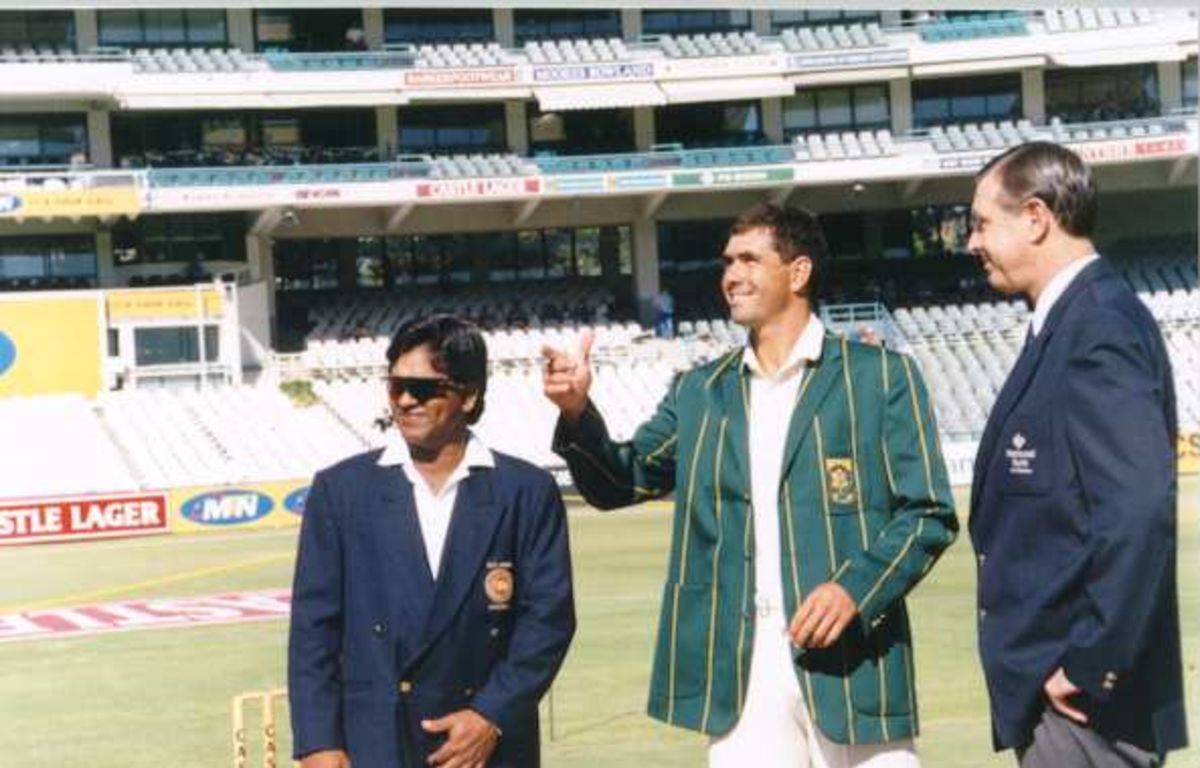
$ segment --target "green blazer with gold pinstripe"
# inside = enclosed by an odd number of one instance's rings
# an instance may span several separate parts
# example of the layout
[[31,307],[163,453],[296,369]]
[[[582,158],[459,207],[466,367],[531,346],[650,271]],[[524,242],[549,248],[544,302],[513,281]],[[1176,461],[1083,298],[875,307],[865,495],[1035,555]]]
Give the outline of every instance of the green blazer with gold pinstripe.
[[[879,743],[916,735],[917,720],[910,632],[904,597],[956,536],[957,524],[928,394],[917,370],[909,357],[826,334],[821,355],[806,371],[790,421],[779,494],[782,567],[786,614],[792,616],[808,591],[825,581],[837,581],[855,599],[861,615],[831,648],[798,651],[794,670],[816,724],[827,737],[838,743]],[[553,441],[584,498],[599,508],[615,508],[676,492],[673,531],[648,702],[651,717],[716,736],[731,730],[740,715],[747,684],[754,628],[753,537],[747,434],[749,375],[739,349],[679,375],[649,421],[626,444],[610,441],[601,414],[590,404],[575,426],[561,419]]]

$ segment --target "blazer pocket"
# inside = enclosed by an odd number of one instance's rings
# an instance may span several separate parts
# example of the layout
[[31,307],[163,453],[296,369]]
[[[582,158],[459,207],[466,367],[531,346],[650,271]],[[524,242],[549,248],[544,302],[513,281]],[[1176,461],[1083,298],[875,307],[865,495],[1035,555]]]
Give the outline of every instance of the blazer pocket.
[[1053,440],[1053,416],[1048,405],[1036,413],[1026,411],[1015,414],[1009,418],[1000,437],[993,460],[995,476],[999,478],[999,489],[1002,494],[1013,495],[1043,495],[1052,491],[1056,480],[1054,463]]

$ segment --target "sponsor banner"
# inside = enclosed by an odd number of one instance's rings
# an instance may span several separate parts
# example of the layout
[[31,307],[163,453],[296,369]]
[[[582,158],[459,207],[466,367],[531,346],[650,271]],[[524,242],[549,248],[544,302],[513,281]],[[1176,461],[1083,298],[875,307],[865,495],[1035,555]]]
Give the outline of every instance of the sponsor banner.
[[74,295],[54,294],[9,294],[0,299],[0,397],[76,393],[92,396],[101,389],[103,368],[102,354],[101,311],[97,292],[74,292]]
[[546,179],[545,190],[548,193],[604,192],[606,188],[605,179],[601,174],[591,176],[563,177],[554,177]]
[[285,526],[297,524],[302,514],[309,490],[309,478],[298,480],[266,482],[251,482],[227,486],[204,486],[174,489],[170,491],[169,518],[171,531],[178,533],[230,529],[248,529]]
[[52,189],[36,188],[18,191],[8,191],[0,193],[0,218],[24,219],[33,217],[50,218],[76,218],[94,216],[135,216],[141,211],[140,200],[137,188],[131,185],[127,187],[96,187],[72,189]]
[[796,70],[853,67],[905,63],[909,62],[909,52],[906,48],[877,50],[807,55],[795,55],[788,57],[787,64],[789,70]]
[[516,70],[512,67],[488,67],[486,68],[458,69],[429,69],[406,71],[404,77],[404,84],[409,87],[469,87],[516,83]]
[[627,174],[610,174],[606,176],[606,185],[610,190],[663,188],[669,185],[669,179],[666,173],[637,173]]
[[[1078,142],[1063,142],[1069,148],[1090,164],[1098,164],[1126,162],[1186,155],[1192,152],[1187,136],[1178,135],[1149,138]],[[941,170],[973,172],[981,168],[989,159],[1000,153],[1001,149],[984,150],[937,157],[937,168]]]
[[17,502],[0,503],[0,546],[62,541],[161,534],[168,532],[166,495],[160,492],[62,498]]
[[1200,432],[1190,431],[1181,431],[1177,437],[1178,472],[1190,474],[1200,472]]
[[416,183],[418,198],[443,199],[467,199],[479,197],[522,197],[539,194],[542,190],[542,182],[540,177],[532,178],[487,178],[444,180]]
[[628,63],[602,63],[573,65],[535,66],[532,70],[532,78],[534,82],[541,83],[553,82],[651,79],[655,76],[653,62],[630,62]]
[[269,184],[238,186],[155,188],[149,194],[147,209],[154,211],[169,211],[262,209],[282,206],[313,207],[330,207],[366,204],[391,204],[415,195],[414,185],[410,181],[389,180],[385,181],[359,181],[336,184],[313,185]]
[[1066,144],[1086,162],[1091,163],[1117,162],[1184,155],[1189,153],[1189,143],[1186,135],[1173,135],[1126,140],[1071,143]]
[[788,182],[794,180],[794,167],[775,167],[771,168],[735,170],[709,170],[694,172],[672,173],[672,184],[677,187],[738,185],[747,184]]
[[133,320],[150,320],[177,319],[194,321],[200,313],[205,318],[220,318],[224,312],[223,297],[215,287],[211,286],[161,289],[129,289],[111,290],[106,293],[107,315],[110,323]]
[[72,607],[31,610],[0,615],[0,642],[73,637],[128,631],[166,629],[240,623],[281,619],[290,615],[291,598],[289,589],[276,589],[191,597],[132,600]]

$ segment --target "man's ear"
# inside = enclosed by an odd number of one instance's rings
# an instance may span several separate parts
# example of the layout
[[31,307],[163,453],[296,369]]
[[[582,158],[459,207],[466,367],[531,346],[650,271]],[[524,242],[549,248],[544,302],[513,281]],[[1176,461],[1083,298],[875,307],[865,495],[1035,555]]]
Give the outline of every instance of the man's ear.
[[1031,243],[1040,244],[1045,241],[1056,224],[1056,220],[1053,213],[1041,198],[1031,197],[1022,204],[1022,217],[1026,224],[1027,237]]
[[799,294],[804,293],[811,280],[813,263],[810,257],[803,255],[798,255],[789,264],[789,287],[792,293]]

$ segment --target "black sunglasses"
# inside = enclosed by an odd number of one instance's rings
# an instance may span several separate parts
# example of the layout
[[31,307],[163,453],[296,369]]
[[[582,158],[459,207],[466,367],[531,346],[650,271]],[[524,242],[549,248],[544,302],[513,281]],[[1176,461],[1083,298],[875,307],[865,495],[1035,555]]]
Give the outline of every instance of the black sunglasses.
[[460,391],[462,387],[449,379],[444,377],[419,377],[385,376],[390,399],[398,399],[407,391],[417,402],[422,404],[435,397],[442,397],[452,391]]

